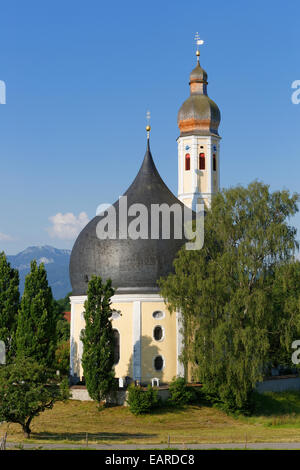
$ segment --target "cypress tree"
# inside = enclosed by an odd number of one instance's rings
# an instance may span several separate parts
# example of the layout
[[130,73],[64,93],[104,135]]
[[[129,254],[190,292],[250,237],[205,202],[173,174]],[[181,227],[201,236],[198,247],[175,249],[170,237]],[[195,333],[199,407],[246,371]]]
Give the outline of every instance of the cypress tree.
[[31,262],[31,272],[26,276],[25,283],[25,287],[21,302],[18,318],[16,337],[17,357],[30,357],[40,364],[53,369],[55,362],[56,338],[56,316],[51,289],[48,284],[46,271],[43,263],[38,266],[35,260]]
[[17,270],[12,268],[6,258],[6,257],[3,251],[0,255],[0,340],[5,343],[6,361],[8,361],[14,356],[15,342],[15,336],[17,321],[17,317],[19,305],[19,275]]
[[101,277],[92,276],[88,286],[87,299],[84,306],[85,310],[84,316],[86,325],[84,330],[81,335],[81,339],[83,343],[83,350],[82,363],[87,389],[91,398],[99,403],[106,398],[109,393],[114,387],[114,372],[113,368],[114,362],[114,349],[113,330],[110,318],[113,312],[110,307],[111,297],[114,293],[110,280],[103,284]]

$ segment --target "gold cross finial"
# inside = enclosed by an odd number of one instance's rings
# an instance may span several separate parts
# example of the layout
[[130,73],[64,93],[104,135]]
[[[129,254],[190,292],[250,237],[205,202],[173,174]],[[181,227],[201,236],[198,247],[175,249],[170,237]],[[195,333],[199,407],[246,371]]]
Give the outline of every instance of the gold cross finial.
[[197,61],[199,62],[200,51],[199,50],[199,46],[204,44],[204,40],[200,39],[199,33],[197,32],[196,32],[194,40],[195,40],[196,44],[196,51]]
[[147,137],[149,140],[150,129],[151,131],[150,120],[151,116],[150,111],[147,111],[146,114],[147,125],[146,128],[147,133]]

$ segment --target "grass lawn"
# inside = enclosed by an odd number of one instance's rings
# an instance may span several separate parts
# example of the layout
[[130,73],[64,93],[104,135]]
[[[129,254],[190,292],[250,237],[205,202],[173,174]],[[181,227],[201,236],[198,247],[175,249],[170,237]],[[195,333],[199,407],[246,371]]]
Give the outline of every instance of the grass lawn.
[[[250,442],[285,442],[300,441],[300,393],[293,392],[267,393],[258,398],[256,415],[250,417],[240,416],[236,417],[230,416],[217,408],[205,406],[188,406],[181,410],[169,409],[161,409],[150,415],[133,416],[127,407],[113,407],[98,411],[96,404],[92,402],[83,402],[70,400],[65,403],[57,403],[52,410],[47,410],[32,421],[32,434],[29,442],[52,442],[85,444],[87,432],[89,443],[110,444],[146,444],[167,443],[170,435],[170,444],[195,443]],[[0,429],[0,437],[7,429],[8,433],[8,442],[25,442],[20,426],[15,424],[1,424]]]

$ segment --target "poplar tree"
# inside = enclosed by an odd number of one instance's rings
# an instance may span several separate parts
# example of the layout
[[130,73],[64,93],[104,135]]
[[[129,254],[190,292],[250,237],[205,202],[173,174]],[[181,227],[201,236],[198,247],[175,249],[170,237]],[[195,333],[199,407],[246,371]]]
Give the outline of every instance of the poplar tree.
[[110,306],[112,297],[114,293],[110,279],[104,283],[100,277],[93,276],[88,284],[87,299],[84,305],[85,330],[81,332],[81,339],[83,346],[82,365],[87,389],[91,398],[99,403],[104,400],[113,389],[115,384],[113,367],[114,363],[114,345],[113,330],[111,321],[112,311]]
[[53,368],[55,364],[56,334],[56,316],[51,289],[48,284],[46,271],[43,264],[38,265],[35,260],[31,262],[31,272],[26,276],[24,292],[22,297],[18,319],[16,337],[17,357],[29,357],[38,363],[48,368]]
[[6,361],[7,362],[14,356],[15,336],[17,321],[17,317],[19,305],[19,274],[17,270],[12,268],[6,258],[6,257],[3,251],[0,255],[0,341],[3,341],[5,345]]
[[[298,246],[296,239],[296,229],[289,225],[289,218],[297,212],[298,195],[283,191],[271,192],[268,185],[254,181],[246,188],[240,186],[223,191],[215,195],[211,207],[205,216],[204,245],[201,250],[189,251],[181,249],[174,263],[175,273],[160,281],[162,296],[166,298],[171,311],[182,310],[185,335],[183,360],[190,363],[193,377],[204,384],[204,389],[232,409],[249,407],[256,382],[262,380],[268,365],[272,360],[275,344],[290,348],[291,334],[296,324],[295,318],[291,316],[287,305],[277,304],[276,309],[274,302],[289,286],[283,287],[284,273],[293,262],[294,251]],[[299,269],[289,269],[289,275],[299,277]],[[283,329],[284,320],[289,320],[289,326]],[[289,285],[294,285],[290,278]]]

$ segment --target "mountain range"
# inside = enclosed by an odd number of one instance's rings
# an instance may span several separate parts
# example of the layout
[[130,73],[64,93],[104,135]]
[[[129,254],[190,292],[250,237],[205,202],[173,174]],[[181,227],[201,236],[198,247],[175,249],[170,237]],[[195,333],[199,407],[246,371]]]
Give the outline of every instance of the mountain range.
[[47,245],[45,246],[32,246],[15,255],[8,255],[7,258],[13,268],[18,269],[20,277],[20,292],[23,293],[25,280],[26,275],[30,272],[30,262],[34,259],[39,263],[44,263],[47,272],[48,282],[51,287],[54,298],[58,299],[63,298],[72,290],[69,279],[69,263],[71,250],[63,249],[58,249]]

